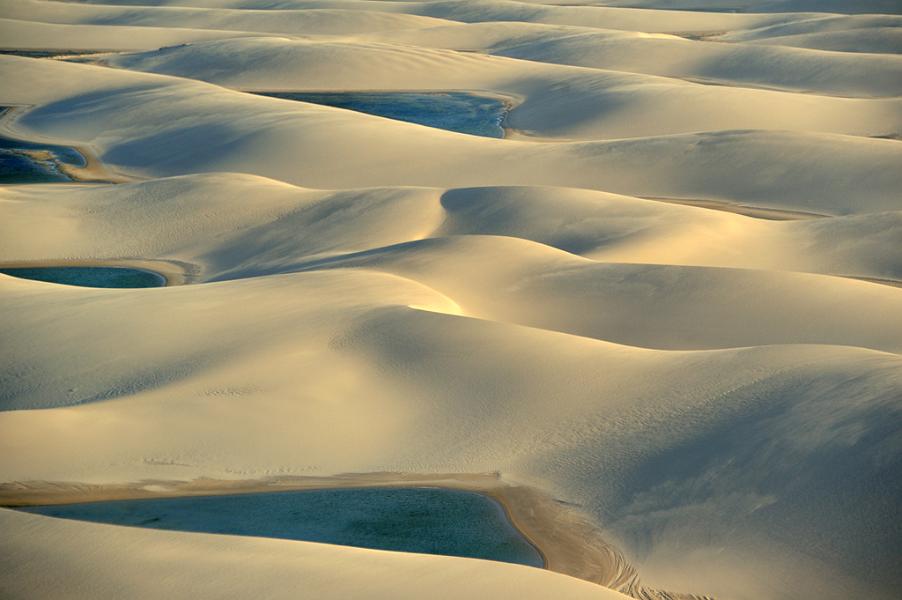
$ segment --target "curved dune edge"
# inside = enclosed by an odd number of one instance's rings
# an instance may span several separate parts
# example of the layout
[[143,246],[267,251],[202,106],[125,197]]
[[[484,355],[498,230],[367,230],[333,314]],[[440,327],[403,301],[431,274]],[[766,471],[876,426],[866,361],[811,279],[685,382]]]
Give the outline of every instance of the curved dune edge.
[[[469,315],[648,348],[696,350],[781,343],[819,343],[861,346],[898,353],[898,326],[886,321],[902,306],[897,290],[865,284],[847,275],[892,281],[898,261],[859,245],[862,237],[892,236],[898,220],[894,215],[807,220],[784,223],[758,221],[725,213],[582,190],[558,188],[391,188],[330,191],[304,189],[256,177],[223,174],[154,180],[126,186],[54,187],[17,186],[0,195],[7,216],[0,233],[12,245],[3,264],[26,266],[105,264],[165,271],[172,283],[234,283],[272,275],[290,276],[302,289],[313,271],[386,273],[432,290]],[[866,316],[836,315],[837,302],[872,307]],[[29,232],[58,222],[60,235],[35,237]],[[685,331],[680,324],[693,323],[707,331]],[[404,298],[404,305],[418,305],[416,298]],[[585,311],[587,303],[605,310]],[[158,257],[146,262],[134,257]]]
[[778,221],[786,221],[824,218],[828,219],[829,215],[811,212],[751,206],[714,200],[645,196],[640,198],[661,202],[727,212],[760,219]]
[[[64,143],[95,146],[108,167],[141,178],[229,171],[256,174],[305,187],[334,189],[399,185],[441,187],[532,185],[576,187],[631,195],[730,201],[751,206],[838,215],[894,209],[902,147],[897,141],[810,131],[723,129],[669,135],[667,126],[649,137],[641,130],[631,130],[630,137],[604,140],[543,142],[479,138],[334,108],[256,96],[193,80],[47,60],[0,56],[0,69],[11,82],[11,102],[35,105],[14,122],[18,132]],[[584,139],[594,137],[595,125],[636,122],[627,114],[607,114],[586,120]],[[508,125],[519,128],[516,113],[528,109],[530,121],[545,119],[540,101],[521,103]],[[576,119],[560,126],[582,130],[581,109],[555,112]],[[194,123],[189,136],[177,124],[186,121]],[[647,178],[648,164],[656,164],[657,177]],[[773,172],[773,177],[760,178],[760,171]],[[852,183],[867,180],[866,188]]]
[[[525,98],[510,114],[509,124],[529,137],[546,141],[597,140],[744,128],[813,131],[858,136],[894,134],[900,128],[898,90],[888,89],[883,97],[842,97],[768,88],[704,83],[691,79],[587,66],[574,66],[475,52],[464,53],[440,48],[353,40],[317,41],[264,37],[211,41],[141,53],[115,55],[95,63],[135,72],[144,72],[203,81],[238,90],[261,89],[292,91],[336,90],[359,91],[378,89],[488,90]],[[857,68],[880,80],[902,75],[902,61],[891,68],[873,70],[863,65]],[[645,107],[656,105],[658,114],[650,113]],[[831,71],[829,61],[819,68]]]

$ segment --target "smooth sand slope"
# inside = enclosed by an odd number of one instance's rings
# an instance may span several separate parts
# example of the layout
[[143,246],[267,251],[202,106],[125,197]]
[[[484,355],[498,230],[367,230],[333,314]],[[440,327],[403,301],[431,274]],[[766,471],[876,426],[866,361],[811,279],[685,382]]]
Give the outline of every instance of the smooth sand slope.
[[152,27],[108,26],[100,25],[67,25],[4,18],[0,20],[0,47],[15,50],[33,50],[90,51],[155,49],[161,47],[208,39],[221,39],[233,36],[244,36],[255,37],[261,34],[254,32],[246,33],[222,30]]
[[[894,571],[878,557],[860,549],[869,545],[888,561],[896,550],[896,531],[877,525],[891,521],[892,506],[881,502],[898,494],[893,464],[875,460],[892,451],[900,374],[899,356],[846,347],[790,345],[696,353],[642,350],[584,338],[459,316],[455,303],[419,283],[377,273],[328,271],[143,291],[85,290],[3,278],[5,329],[21,343],[7,359],[6,408],[47,408],[6,412],[0,422],[3,438],[4,480],[134,481],[152,477],[241,477],[286,473],[449,470],[473,473],[497,468],[515,478],[545,486],[601,518],[610,534],[650,546],[647,561],[691,565],[694,559],[754,593],[778,597],[783,586],[847,586],[828,565],[857,563],[874,582]],[[772,569],[771,559],[791,566],[792,579],[771,579],[776,589],[750,587],[741,572]],[[686,544],[699,548],[689,562],[680,549]],[[792,455],[780,469],[771,457]],[[803,544],[811,561],[791,552]],[[670,580],[693,592],[691,580]],[[708,548],[714,534],[719,552]],[[80,348],[73,356],[67,338]],[[693,534],[697,518],[706,525]],[[662,587],[669,579],[647,581]]]
[[[258,178],[215,175],[173,178],[125,186],[94,186],[82,189],[25,186],[9,189],[3,234],[8,259],[26,263],[56,259],[103,259],[153,257],[188,266],[200,281],[245,278],[277,273],[341,268],[389,273],[426,285],[449,298],[469,314],[643,347],[697,349],[781,343],[825,343],[854,345],[895,352],[902,350],[902,333],[892,316],[902,311],[902,289],[850,279],[758,270],[631,263],[631,243],[621,240],[621,264],[601,264],[531,240],[555,242],[555,231],[517,231],[515,223],[537,223],[547,228],[562,218],[581,223],[587,256],[604,255],[591,247],[609,239],[636,237],[657,248],[661,258],[696,229],[721,227],[724,237],[747,222],[760,223],[759,247],[749,244],[735,254],[771,254],[761,261],[774,269],[788,257],[809,258],[813,267],[829,260],[816,251],[819,236],[829,238],[837,274],[856,274],[848,265],[875,259],[861,239],[890,244],[900,225],[888,215],[875,215],[886,234],[861,235],[870,221],[859,218],[838,219],[826,233],[811,232],[810,222],[775,223],[715,212],[721,225],[692,223],[712,211],[614,196],[615,205],[604,211],[603,193],[549,188],[497,188],[445,191],[426,188],[370,189],[329,192],[306,190]],[[503,198],[509,199],[506,213],[492,216],[508,229],[492,231],[493,217],[477,212],[466,215],[467,201],[490,203],[491,211],[504,211]],[[688,253],[722,256],[720,266],[729,265],[729,254],[702,241]],[[887,271],[859,273],[882,278],[897,273],[902,256],[894,247],[881,255],[897,262]],[[30,232],[57,223],[60,235],[49,243]],[[840,306],[870,306],[867,315],[838,316]],[[666,221],[678,234],[645,232],[655,220]],[[529,200],[555,217],[523,208]],[[78,229],[67,231],[66,222],[79,222]],[[315,232],[299,241],[296,231]],[[587,218],[587,209],[593,210],[596,227]],[[676,214],[690,221],[678,226]],[[217,208],[222,217],[207,216]],[[148,229],[155,233],[144,241]]]
[[[547,187],[487,187],[450,189],[417,187],[347,189],[336,191],[307,189],[256,176],[216,173],[166,178],[119,186],[10,186],[0,191],[5,216],[2,247],[7,260],[30,261],[66,258],[166,257],[194,265],[207,280],[234,278],[238,269],[253,269],[255,275],[288,268],[293,262],[340,256],[426,238],[474,235],[527,239],[575,255],[607,262],[665,264],[786,270],[881,279],[900,279],[902,255],[893,244],[900,228],[898,210],[834,218],[812,217],[781,221],[588,190]],[[55,236],[35,236],[32,232],[52,222]],[[264,249],[253,238],[262,231],[268,238]]]
[[898,96],[902,57],[890,54],[876,54],[835,52],[770,45],[728,44],[715,40],[691,39],[670,34],[653,34],[583,27],[514,23],[475,23],[426,28],[421,30],[382,32],[368,36],[375,40],[490,54],[547,63],[562,64],[664,76],[695,81],[843,96]]
[[[105,64],[198,79],[249,90],[358,89],[482,89],[507,95],[520,100],[508,116],[507,126],[541,138],[596,139],[672,134],[704,130],[750,128],[816,131],[862,135],[881,135],[902,129],[902,102],[896,99],[854,99],[699,84],[676,79],[549,64],[394,45],[320,42],[264,38],[208,42],[135,56],[106,59]],[[902,72],[902,59],[871,69],[864,65],[849,66],[880,80],[898,81]],[[813,65],[799,66],[808,72]]]
[[[110,167],[139,176],[168,175],[208,171],[250,172],[309,187],[338,188],[393,185],[460,186],[505,185],[551,185],[589,188],[641,196],[721,200],[829,214],[884,211],[898,208],[898,190],[902,185],[902,148],[893,140],[812,132],[733,130],[560,144],[499,140],[463,135],[344,110],[241,93],[185,79],[135,73],[101,67],[15,57],[0,57],[0,72],[12,84],[7,95],[9,104],[39,105],[13,116],[8,126],[16,135],[39,136],[63,142],[92,146]],[[583,121],[579,111],[564,112],[573,128]],[[538,114],[528,112],[528,119],[540,125]],[[617,127],[634,128],[627,119]],[[649,165],[654,165],[656,177],[649,177]]]
[[[902,428],[902,143],[898,10],[877,0],[852,6],[828,0],[394,1],[360,0],[120,0],[114,3],[0,0],[2,48],[107,52],[75,62],[0,55],[2,135],[75,146],[121,184],[0,185],[0,267],[72,264],[132,265],[160,269],[172,285],[154,289],[90,289],[0,276],[0,491],[65,499],[81,489],[173,490],[228,480],[239,486],[268,478],[386,473],[380,477],[489,473],[553,499],[571,525],[587,518],[611,549],[618,571],[598,584],[528,567],[298,542],[156,531],[72,522],[0,509],[0,596],[15,598],[198,597],[676,598],[799,599],[896,598],[902,585],[896,559],[902,552]],[[507,138],[476,137],[345,110],[249,93],[271,91],[471,91],[505,99]]]
[[0,4],[0,15],[6,18],[30,21],[79,25],[109,24],[114,25],[249,31],[275,33],[335,35],[396,28],[401,29],[443,24],[442,20],[416,15],[397,14],[379,11],[366,11],[341,9],[285,10],[262,10],[196,9],[179,7],[167,8],[156,7],[152,8],[113,6],[106,7],[83,3],[51,2],[40,0],[3,0]]
[[359,30],[358,23],[369,23],[368,29],[377,29],[379,23],[426,24],[437,19],[462,22],[513,21],[569,25],[583,25],[635,31],[725,31],[738,28],[745,29],[795,22],[811,15],[739,15],[724,13],[701,13],[588,6],[557,6],[502,0],[453,0],[433,2],[329,1],[293,0],[268,6],[272,10],[260,10],[259,3],[247,0],[240,2],[179,1],[155,6],[149,1],[146,6],[120,6],[115,4],[48,2],[40,0],[3,0],[4,11],[16,18],[48,22],[82,24],[94,23],[159,25],[173,27],[199,26],[231,29],[241,22],[241,29],[261,31],[274,27],[284,30],[297,25],[302,32],[330,34]]

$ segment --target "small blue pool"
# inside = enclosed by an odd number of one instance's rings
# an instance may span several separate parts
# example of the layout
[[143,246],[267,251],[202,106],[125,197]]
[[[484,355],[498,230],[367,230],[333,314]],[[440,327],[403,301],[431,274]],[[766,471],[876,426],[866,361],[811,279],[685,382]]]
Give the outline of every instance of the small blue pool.
[[22,278],[75,286],[102,288],[136,288],[159,287],[164,286],[166,282],[164,277],[154,272],[138,269],[119,267],[99,267],[61,266],[54,267],[0,268],[0,273]]
[[260,95],[337,107],[394,119],[457,132],[487,137],[504,138],[503,122],[507,111],[506,105],[501,99],[461,92],[256,92]]

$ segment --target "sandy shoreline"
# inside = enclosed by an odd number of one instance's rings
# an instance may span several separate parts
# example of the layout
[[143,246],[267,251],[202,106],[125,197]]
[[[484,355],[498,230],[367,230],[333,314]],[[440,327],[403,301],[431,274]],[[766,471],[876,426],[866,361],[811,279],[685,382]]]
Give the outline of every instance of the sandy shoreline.
[[37,138],[27,139],[16,133],[9,125],[17,118],[18,113],[31,107],[26,106],[9,104],[2,107],[6,110],[0,114],[0,133],[6,137],[30,143],[45,143],[58,146],[68,146],[82,156],[85,166],[76,166],[53,160],[55,165],[61,173],[78,183],[124,183],[135,181],[135,178],[117,172],[107,167],[99,158],[92,148],[82,145],[77,145]]
[[249,480],[196,479],[191,481],[150,480],[134,483],[101,485],[60,482],[16,482],[0,484],[0,506],[14,507],[137,499],[238,494],[268,492],[344,488],[398,487],[431,487],[473,492],[487,496],[499,504],[512,524],[540,554],[547,569],[628,593],[639,589],[636,572],[617,549],[605,542],[596,526],[576,510],[534,488],[507,483],[496,474],[448,474],[428,475],[397,473],[372,473],[368,474],[346,474],[330,477],[278,477]]

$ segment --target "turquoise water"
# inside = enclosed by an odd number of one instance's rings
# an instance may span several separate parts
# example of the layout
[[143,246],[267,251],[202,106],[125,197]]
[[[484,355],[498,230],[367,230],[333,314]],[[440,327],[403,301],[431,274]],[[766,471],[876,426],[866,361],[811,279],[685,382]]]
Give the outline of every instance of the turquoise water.
[[22,278],[76,286],[102,288],[135,288],[158,287],[165,285],[165,279],[157,273],[143,270],[118,267],[74,267],[67,267],[0,268],[0,273]]
[[292,92],[256,92],[262,95],[337,107],[457,132],[487,137],[502,138],[504,134],[502,124],[506,111],[505,103],[498,99],[460,92],[422,93],[404,92],[330,92],[326,93]]
[[[71,179],[61,171],[59,165],[64,164],[75,166],[85,166],[84,158],[77,151],[70,147],[47,144],[28,142],[0,136],[0,184],[45,183],[52,182],[71,181]],[[35,156],[34,152],[40,152],[42,156]]]
[[114,501],[53,506],[30,507],[22,510],[56,517],[157,529],[267,537],[328,543],[378,549],[479,558],[542,567],[543,559],[509,522],[498,504],[483,495],[462,491],[428,488],[353,488],[234,495]]

